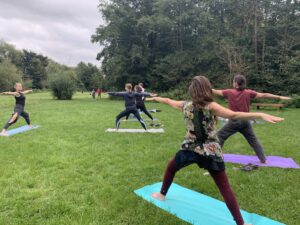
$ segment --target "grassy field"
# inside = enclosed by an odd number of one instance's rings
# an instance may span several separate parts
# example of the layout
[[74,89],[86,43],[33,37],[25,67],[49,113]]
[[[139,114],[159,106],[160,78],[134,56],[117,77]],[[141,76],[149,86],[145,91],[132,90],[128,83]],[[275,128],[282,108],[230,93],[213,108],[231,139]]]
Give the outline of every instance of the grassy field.
[[[156,116],[164,123],[166,133],[160,134],[137,134],[105,133],[106,128],[114,127],[115,117],[123,108],[123,102],[104,99],[98,101],[92,100],[89,94],[77,94],[72,101],[54,101],[49,93],[28,94],[26,110],[30,113],[33,124],[41,125],[41,128],[6,138],[0,137],[0,225],[21,224],[74,225],[78,224],[125,225],[182,225],[186,223],[146,202],[133,193],[135,189],[161,180],[167,162],[178,150],[185,132],[181,113],[158,103],[148,103],[148,109],[157,108],[163,110]],[[300,184],[299,169],[262,168],[249,173],[233,170],[234,164],[227,164],[227,173],[242,209],[260,214],[290,225],[300,225]],[[277,155],[294,158],[300,164],[300,110],[286,109],[280,112],[273,110],[267,112],[286,118],[282,124],[274,124],[253,125],[268,155]],[[202,175],[205,171],[191,165],[177,174],[175,182],[183,186],[203,193],[218,199],[222,198],[210,177]],[[224,153],[254,154],[241,135],[235,135],[226,142]],[[14,98],[7,96],[0,96],[0,127],[6,122],[14,106]],[[121,127],[134,127],[141,128],[138,123],[122,123]],[[21,117],[15,127],[26,124]]]

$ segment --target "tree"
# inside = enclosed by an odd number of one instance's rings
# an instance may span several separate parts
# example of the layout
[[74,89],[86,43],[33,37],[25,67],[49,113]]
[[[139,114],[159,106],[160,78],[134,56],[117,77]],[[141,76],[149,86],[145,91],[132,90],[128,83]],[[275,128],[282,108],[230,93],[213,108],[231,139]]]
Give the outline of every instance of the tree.
[[293,69],[300,52],[300,1],[264,0],[178,0],[111,0],[99,5],[102,16],[105,20],[105,24],[97,28],[96,32],[92,37],[92,41],[105,47],[98,54],[97,58],[102,61],[102,70],[107,76],[107,82],[111,85],[120,88],[127,82],[137,82],[142,81],[159,91],[166,91],[198,74],[204,74],[212,80],[214,85],[225,86],[235,73],[243,73],[248,77],[250,87],[256,88],[262,91],[279,92],[280,89],[283,94],[293,93],[298,90],[295,86],[291,89],[292,82],[286,82],[292,78],[296,81],[300,75],[297,69]]
[[21,70],[23,54],[22,51],[16,49],[15,46],[9,44],[5,42],[0,40],[0,62],[6,59],[9,59],[13,65],[14,64],[19,70]]
[[5,59],[0,62],[0,90],[1,92],[11,90],[16,82],[20,82],[22,81],[21,77],[21,73],[18,70],[15,65],[11,63],[8,59]]
[[103,76],[98,68],[90,63],[87,64],[83,62],[81,62],[77,65],[76,69],[76,72],[78,79],[83,86],[85,90],[90,90],[97,87],[101,87],[100,86],[103,79]]
[[42,89],[45,87],[45,81],[47,80],[47,76],[46,69],[48,65],[48,58],[43,56],[44,55],[37,54],[33,52],[25,50],[22,51],[24,55],[22,59],[22,68],[24,76],[23,79],[25,80],[29,79],[33,81],[32,82],[33,88]]

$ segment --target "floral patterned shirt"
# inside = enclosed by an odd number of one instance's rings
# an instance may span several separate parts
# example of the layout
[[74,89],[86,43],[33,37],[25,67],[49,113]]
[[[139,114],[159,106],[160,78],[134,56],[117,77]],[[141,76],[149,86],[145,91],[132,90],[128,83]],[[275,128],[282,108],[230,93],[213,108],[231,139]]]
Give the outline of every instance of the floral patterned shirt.
[[[187,132],[182,145],[182,150],[190,150],[195,152],[201,155],[211,157],[219,161],[223,161],[223,156],[221,148],[218,141],[217,135],[215,130],[216,122],[216,118],[211,113],[207,107],[201,110],[195,109],[191,101],[187,101],[183,103],[183,108],[184,118],[186,126]],[[201,140],[199,140],[199,136],[197,139],[197,131],[196,126],[200,127],[202,132],[200,132],[202,136]],[[195,121],[195,113],[200,113],[201,117]]]

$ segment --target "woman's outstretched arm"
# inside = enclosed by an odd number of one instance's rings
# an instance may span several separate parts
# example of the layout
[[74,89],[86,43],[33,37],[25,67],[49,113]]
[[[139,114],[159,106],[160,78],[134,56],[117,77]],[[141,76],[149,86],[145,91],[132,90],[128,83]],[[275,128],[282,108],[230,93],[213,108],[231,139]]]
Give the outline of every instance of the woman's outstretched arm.
[[137,93],[139,92],[134,92],[135,94],[135,96],[146,97],[154,97],[158,96],[158,94],[145,92]]
[[15,96],[18,95],[18,92],[4,92],[0,93],[0,94],[5,95],[11,95]]
[[275,123],[280,122],[284,120],[284,118],[282,118],[278,117],[263,113],[251,113],[239,112],[235,112],[222,106],[215,102],[213,102],[209,104],[209,108],[212,113],[217,116],[230,119],[240,119],[244,120],[261,119],[271,123]]
[[184,101],[178,101],[167,98],[157,97],[153,97],[151,98],[146,98],[146,101],[155,101],[166,104],[176,109],[181,110],[183,109],[183,105]]
[[25,91],[20,92],[24,94],[32,93],[34,91],[32,90],[27,90]]

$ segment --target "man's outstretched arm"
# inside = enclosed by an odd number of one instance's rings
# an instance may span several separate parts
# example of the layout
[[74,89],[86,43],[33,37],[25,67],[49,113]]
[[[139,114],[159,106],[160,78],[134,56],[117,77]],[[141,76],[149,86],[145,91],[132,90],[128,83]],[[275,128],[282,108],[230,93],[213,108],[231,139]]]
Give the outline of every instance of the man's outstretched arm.
[[268,93],[261,93],[257,92],[257,94],[255,98],[271,98],[281,100],[289,100],[292,98],[285,96],[281,96]]

